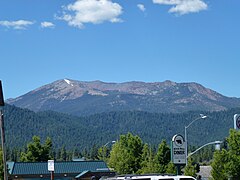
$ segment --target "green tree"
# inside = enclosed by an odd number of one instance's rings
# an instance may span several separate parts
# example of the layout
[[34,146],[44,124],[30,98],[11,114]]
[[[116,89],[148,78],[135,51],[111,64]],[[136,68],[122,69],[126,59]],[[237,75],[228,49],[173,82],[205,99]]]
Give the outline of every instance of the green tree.
[[97,156],[99,160],[104,160],[102,161],[108,162],[109,157],[109,153],[110,153],[108,148],[105,146],[103,146],[99,148],[98,151],[98,155]]
[[169,161],[170,163],[171,157],[170,147],[167,145],[166,140],[162,140],[162,141],[159,145],[157,153],[155,159],[155,163],[157,171],[157,173],[165,173],[167,169],[167,168]]
[[169,162],[166,169],[166,173],[171,174],[177,174],[177,169],[175,165],[171,162]]
[[4,171],[3,158],[2,159],[3,155],[2,149],[0,149],[0,179],[4,179]]
[[60,154],[60,161],[66,161],[67,159],[67,154],[65,146],[64,145],[61,149]]
[[138,136],[134,136],[130,133],[126,134],[128,135],[122,135],[120,136],[120,140],[118,141],[113,145],[112,150],[110,153],[109,165],[118,173],[121,174],[127,174],[136,173],[141,167],[141,158],[143,145],[142,141]]
[[154,167],[154,155],[152,149],[147,145],[149,144],[144,144],[143,149],[142,156],[141,165],[141,169],[139,169],[138,173],[141,174],[153,173],[155,172]]
[[226,180],[228,179],[227,175],[225,171],[225,165],[228,161],[228,154],[227,150],[224,149],[220,151],[216,151],[214,154],[214,160],[211,165],[212,167],[211,176],[212,174],[213,179],[218,180]]
[[99,149],[97,145],[95,143],[92,148],[90,150],[90,157],[88,157],[92,160],[97,160],[98,158],[98,149]]
[[23,162],[43,162],[53,158],[51,155],[52,155],[52,150],[51,152],[52,146],[52,142],[50,138],[48,136],[45,142],[46,143],[42,145],[40,139],[41,138],[37,136],[33,136],[32,141],[27,145],[27,149],[26,152],[22,152],[21,155],[20,160]]
[[214,153],[214,160],[212,163],[212,172],[211,172],[214,179],[219,180],[224,180],[230,178],[234,180],[239,180],[240,178],[240,131],[238,131],[231,129],[230,132],[229,136],[226,140],[228,145],[228,149],[222,149],[221,151],[217,152]]
[[186,175],[196,177],[197,169],[197,164],[194,164],[191,158],[189,158],[187,166],[185,166],[184,171],[184,175]]

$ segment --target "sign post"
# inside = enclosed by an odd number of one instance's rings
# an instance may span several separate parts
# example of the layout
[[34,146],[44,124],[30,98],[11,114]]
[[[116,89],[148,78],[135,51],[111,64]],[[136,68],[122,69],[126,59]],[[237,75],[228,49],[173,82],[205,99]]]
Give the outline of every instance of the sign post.
[[7,180],[7,171],[6,158],[6,154],[5,139],[4,121],[3,112],[4,100],[2,86],[1,79],[0,81],[0,118],[1,134],[1,138],[2,152],[3,160],[4,176],[4,180]]
[[51,180],[54,180],[54,160],[48,160],[48,171],[52,172],[51,173]]
[[234,117],[234,129],[239,130],[240,130],[240,114],[235,114]]
[[177,134],[173,136],[171,143],[171,159],[174,165],[175,164],[177,167],[177,174],[179,175],[181,174],[180,169],[180,167],[186,164],[186,144],[183,136],[179,134]]

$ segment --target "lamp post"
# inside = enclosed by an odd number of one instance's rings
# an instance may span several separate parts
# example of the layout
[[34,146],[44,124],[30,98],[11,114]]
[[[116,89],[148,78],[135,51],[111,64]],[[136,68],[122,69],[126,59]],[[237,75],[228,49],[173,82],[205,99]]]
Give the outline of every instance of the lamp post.
[[110,143],[114,144],[116,141],[111,141],[107,142],[104,146],[105,147]]
[[104,145],[102,147],[102,159],[104,162],[107,158],[109,154],[109,150],[110,151],[107,147],[108,144],[112,143],[113,144],[117,142],[115,141],[110,141],[108,142]]
[[202,114],[199,115],[201,116],[197,118],[192,121],[186,126],[185,127],[185,137],[186,151],[186,165],[188,161],[187,159],[188,157],[188,149],[187,134],[187,128],[191,126],[194,122],[200,119],[204,119],[208,117]]
[[215,150],[220,150],[220,144],[223,142],[221,141],[213,141],[215,142],[210,142],[200,147],[193,152],[189,153],[187,156],[187,158],[194,154],[204,147],[212,144],[215,144]]

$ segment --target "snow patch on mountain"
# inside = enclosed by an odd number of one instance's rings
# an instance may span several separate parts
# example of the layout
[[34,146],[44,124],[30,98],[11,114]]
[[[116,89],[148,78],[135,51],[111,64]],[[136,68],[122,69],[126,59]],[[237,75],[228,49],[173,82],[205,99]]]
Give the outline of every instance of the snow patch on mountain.
[[66,79],[64,79],[65,82],[70,85],[73,86],[73,85],[70,80]]
[[100,91],[89,90],[88,93],[89,95],[102,96],[107,96],[109,95]]

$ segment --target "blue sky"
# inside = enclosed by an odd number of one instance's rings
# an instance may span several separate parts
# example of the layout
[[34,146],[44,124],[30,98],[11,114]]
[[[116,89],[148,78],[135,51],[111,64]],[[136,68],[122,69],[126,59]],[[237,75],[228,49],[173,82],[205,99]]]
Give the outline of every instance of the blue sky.
[[99,0],[3,0],[0,3],[0,60],[1,66],[0,75],[3,85],[5,99],[20,96],[36,88],[59,79],[67,78],[77,80],[86,81],[99,80],[107,82],[123,82],[130,81],[161,82],[167,80],[178,82],[197,82],[224,95],[232,97],[240,97],[239,71],[240,63],[240,0],[223,0],[217,1],[211,0]]

